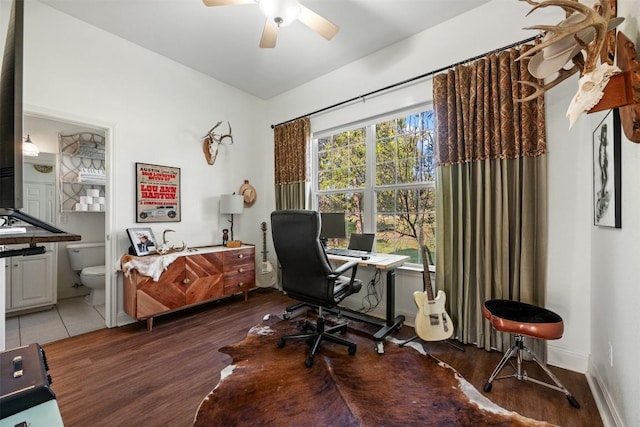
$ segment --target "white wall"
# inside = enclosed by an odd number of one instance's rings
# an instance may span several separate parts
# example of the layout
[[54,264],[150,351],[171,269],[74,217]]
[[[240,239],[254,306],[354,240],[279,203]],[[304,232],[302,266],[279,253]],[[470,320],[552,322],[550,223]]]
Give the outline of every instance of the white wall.
[[[640,266],[638,255],[640,231],[640,144],[630,142],[623,134],[621,143],[622,199],[622,229],[616,229],[590,226],[591,251],[590,255],[591,293],[591,338],[589,370],[603,389],[604,398],[613,408],[613,419],[620,425],[640,425],[640,407],[637,402],[640,395],[640,385],[637,374],[637,356],[640,351],[637,328],[640,323]],[[619,28],[635,43],[637,52],[640,44],[639,26],[640,4],[637,0],[618,0],[618,12],[627,19]],[[606,113],[600,113],[589,116],[589,129],[594,129]],[[610,358],[610,344],[613,352],[612,364]]]

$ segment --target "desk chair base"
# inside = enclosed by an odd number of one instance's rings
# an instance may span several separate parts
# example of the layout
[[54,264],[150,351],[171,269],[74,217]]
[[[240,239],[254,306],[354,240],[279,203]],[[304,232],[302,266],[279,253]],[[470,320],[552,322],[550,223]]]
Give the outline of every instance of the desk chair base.
[[[520,335],[515,335],[515,344],[506,352],[501,360],[492,373],[489,379],[483,388],[485,392],[490,392],[492,388],[492,384],[494,380],[513,378],[520,380],[530,381],[535,383],[564,393],[568,400],[570,405],[575,408],[579,408],[580,406],[576,399],[570,393],[560,382],[557,378],[541,360],[530,350],[524,344],[524,336]],[[523,355],[525,351],[532,356],[533,360],[540,366],[553,381],[555,385],[529,377],[522,365]],[[515,372],[511,375],[497,377],[503,368],[510,359],[514,352],[516,355],[517,365],[513,368]]]
[[347,346],[349,355],[355,355],[357,348],[357,344],[333,335],[338,332],[345,334],[347,329],[347,323],[341,324],[325,329],[325,319],[323,314],[322,307],[319,307],[319,313],[315,325],[306,320],[302,331],[310,330],[313,332],[292,335],[281,337],[277,347],[282,348],[285,346],[286,341],[299,340],[313,341],[311,352],[305,361],[305,366],[308,368],[312,367],[315,356],[319,348],[320,343],[324,340],[337,344]]
[[283,312],[282,316],[284,320],[288,320],[292,317],[292,313],[301,308],[306,307],[312,307],[316,308],[319,306],[313,306],[309,304],[304,302],[300,302],[290,306],[286,307],[284,311]]

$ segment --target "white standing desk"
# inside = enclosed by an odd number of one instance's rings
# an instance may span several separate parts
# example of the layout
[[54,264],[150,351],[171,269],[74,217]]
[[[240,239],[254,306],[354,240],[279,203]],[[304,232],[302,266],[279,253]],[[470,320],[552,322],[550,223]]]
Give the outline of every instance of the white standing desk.
[[[386,317],[384,322],[364,314],[343,308],[340,309],[340,313],[345,317],[350,318],[381,327],[373,336],[376,347],[376,351],[380,354],[384,353],[383,341],[385,337],[402,326],[405,319],[404,315],[395,316],[395,282],[396,268],[402,266],[409,258],[408,256],[389,254],[372,254],[370,258],[365,260],[360,259],[359,266],[376,268],[381,271],[386,271],[387,278],[386,283],[387,290],[386,295]],[[359,259],[357,258],[327,254],[328,259],[334,262],[343,263]]]

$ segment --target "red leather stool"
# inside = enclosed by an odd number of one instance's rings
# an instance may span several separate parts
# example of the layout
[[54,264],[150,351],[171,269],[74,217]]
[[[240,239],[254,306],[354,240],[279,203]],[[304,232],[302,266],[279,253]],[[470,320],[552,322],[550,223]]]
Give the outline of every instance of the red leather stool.
[[[542,361],[529,349],[524,344],[524,336],[547,340],[561,339],[564,329],[563,320],[559,315],[547,309],[524,303],[515,301],[495,299],[486,301],[483,306],[483,315],[488,319],[495,330],[515,334],[515,343],[505,354],[492,373],[484,388],[484,392],[490,392],[492,388],[492,382],[497,379],[514,378],[533,382],[561,392],[565,394],[571,406],[579,408],[579,404],[576,400]],[[529,377],[522,367],[523,353],[525,351],[530,354],[537,363],[548,375],[554,381],[555,385]],[[514,369],[514,374],[496,378],[515,351],[518,365]]]

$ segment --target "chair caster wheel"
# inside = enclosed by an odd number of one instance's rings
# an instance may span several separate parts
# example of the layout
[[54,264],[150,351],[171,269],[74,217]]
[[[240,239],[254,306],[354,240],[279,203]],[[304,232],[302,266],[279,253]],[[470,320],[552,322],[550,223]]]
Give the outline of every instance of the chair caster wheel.
[[580,406],[576,399],[571,395],[568,395],[567,398],[571,406],[575,408],[580,408]]
[[484,391],[488,393],[489,392],[492,390],[492,383],[487,382],[484,386],[483,389]]
[[283,319],[285,320],[289,320],[291,318],[291,314],[288,312],[284,312],[282,315]]
[[280,339],[277,345],[279,348],[283,348],[285,345],[285,341],[284,339]]
[[348,350],[348,354],[354,356],[357,350],[357,346],[355,344],[354,346],[350,346]]
[[305,361],[305,365],[307,368],[311,368],[313,364],[313,359],[312,357],[308,357]]

